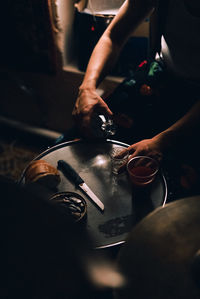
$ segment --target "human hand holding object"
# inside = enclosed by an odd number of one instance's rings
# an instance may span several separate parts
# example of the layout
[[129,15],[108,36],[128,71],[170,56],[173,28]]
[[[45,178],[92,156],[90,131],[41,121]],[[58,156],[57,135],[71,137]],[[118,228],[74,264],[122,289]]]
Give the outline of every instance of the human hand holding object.
[[113,113],[112,112],[107,105],[103,100],[97,93],[95,89],[83,89],[85,90],[80,90],[78,97],[73,110],[72,114],[75,120],[76,124],[80,130],[80,131],[84,137],[89,138],[95,137],[91,125],[92,119],[95,115],[99,115],[102,114],[109,117],[112,117]]
[[[123,157],[123,156],[127,154],[127,151],[129,154],[129,160],[137,156],[146,156],[150,157],[154,159],[159,163],[162,161],[163,154],[161,145],[157,138],[153,138],[149,139],[145,139],[129,146],[129,147],[121,151],[121,152],[119,155]],[[126,164],[128,163],[126,163],[120,167],[119,172],[123,172],[126,168]]]

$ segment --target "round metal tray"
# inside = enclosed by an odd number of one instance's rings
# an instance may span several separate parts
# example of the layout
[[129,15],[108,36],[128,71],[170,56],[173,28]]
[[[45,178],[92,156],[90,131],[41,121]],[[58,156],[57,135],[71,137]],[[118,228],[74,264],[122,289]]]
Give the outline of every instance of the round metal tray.
[[[117,245],[124,242],[133,225],[137,222],[139,218],[151,211],[160,206],[164,206],[167,198],[167,187],[165,178],[161,170],[151,187],[145,191],[134,190],[128,178],[127,173],[124,173],[117,176],[113,175],[111,171],[111,163],[109,154],[112,148],[118,146],[125,148],[129,145],[113,140],[102,141],[88,142],[81,140],[67,142],[51,147],[39,155],[33,160],[43,159],[52,165],[57,168],[57,163],[60,159],[65,160],[76,170],[86,183],[105,205],[105,209],[102,213],[80,189],[76,187],[60,172],[61,178],[61,182],[58,186],[56,192],[76,192],[85,198],[87,205],[87,216],[85,228],[94,241],[95,248],[105,248],[111,246]],[[21,183],[24,183],[24,172],[21,178]]]

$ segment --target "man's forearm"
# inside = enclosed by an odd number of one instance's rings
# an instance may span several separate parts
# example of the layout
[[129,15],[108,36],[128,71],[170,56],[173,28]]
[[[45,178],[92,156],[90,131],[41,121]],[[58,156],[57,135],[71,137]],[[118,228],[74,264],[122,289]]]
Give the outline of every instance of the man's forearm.
[[80,87],[80,89],[95,89],[104,78],[114,66],[119,56],[121,50],[130,36],[138,26],[145,18],[148,15],[153,11],[153,5],[147,5],[147,1],[137,0],[126,0],[120,9],[119,13],[117,15],[108,27],[102,36],[94,49],[90,59],[88,65],[84,78],[83,82]]
[[200,101],[199,99],[192,107],[184,116],[171,126],[167,129],[154,137],[154,139],[158,140],[161,143],[162,147],[166,149],[184,144],[186,142],[190,143],[189,142],[193,141],[194,142],[197,135],[200,130]]
[[97,44],[89,61],[86,72],[84,78],[84,79],[80,87],[80,89],[85,89],[96,88],[115,64],[118,58],[120,50],[115,45],[111,44],[110,40],[106,37],[102,37],[102,40]]

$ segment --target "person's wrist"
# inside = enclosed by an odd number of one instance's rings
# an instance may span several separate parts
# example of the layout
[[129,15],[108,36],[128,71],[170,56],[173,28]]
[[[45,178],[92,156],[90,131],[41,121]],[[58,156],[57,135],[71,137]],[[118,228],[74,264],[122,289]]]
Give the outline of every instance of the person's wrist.
[[84,87],[79,87],[78,96],[80,97],[81,96],[85,96],[83,95],[88,96],[90,94],[92,94],[96,92],[96,89],[93,87],[86,87],[82,86]]
[[167,130],[160,133],[154,137],[153,138],[159,145],[159,146],[163,153],[167,151],[176,145],[177,139],[175,132],[171,130]]
[[93,80],[90,80],[86,81],[85,82],[83,81],[81,85],[79,87],[79,93],[81,93],[85,91],[91,91],[91,92],[96,90],[96,82]]

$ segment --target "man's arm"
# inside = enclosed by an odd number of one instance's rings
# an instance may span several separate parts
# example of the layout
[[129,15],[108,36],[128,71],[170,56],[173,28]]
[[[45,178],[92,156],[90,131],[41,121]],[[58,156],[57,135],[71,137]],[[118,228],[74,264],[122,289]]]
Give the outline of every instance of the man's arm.
[[96,88],[101,81],[105,76],[115,64],[119,56],[121,50],[127,41],[130,36],[142,21],[152,12],[153,8],[153,1],[150,2],[142,0],[126,0],[120,9],[118,13],[114,19],[105,31],[94,49],[87,68],[83,82],[80,88],[82,89],[88,86],[94,88]]
[[155,0],[126,0],[113,20],[105,31],[94,49],[90,59],[88,65],[83,81],[79,89],[79,93],[73,112],[73,114],[76,120],[83,132],[89,132],[88,130],[91,117],[95,112],[105,114],[111,117],[112,113],[104,101],[99,96],[96,91],[97,87],[104,78],[113,67],[118,59],[121,50],[130,36],[142,21],[153,11],[155,4]]
[[[131,145],[120,154],[122,156],[128,151],[132,158],[138,155],[144,155],[151,156],[157,159],[157,160],[161,160],[164,154],[175,151],[175,152],[180,151],[184,148],[190,148],[191,144],[195,144],[195,142],[200,131],[200,100],[195,103],[187,113],[181,118],[167,129],[158,134],[150,139],[145,139]],[[122,170],[125,168],[123,166]]]
[[182,145],[187,146],[192,142],[196,142],[195,141],[199,135],[200,129],[200,100],[198,100],[184,116],[175,123],[172,125],[167,129],[156,136],[154,138],[156,141],[160,143],[161,149],[166,150],[170,149],[174,147],[181,147]]

